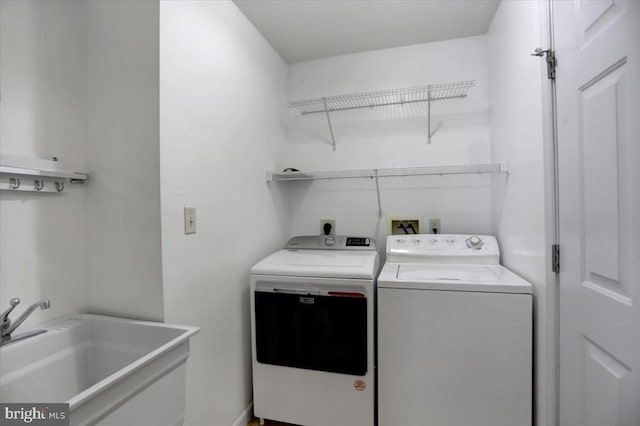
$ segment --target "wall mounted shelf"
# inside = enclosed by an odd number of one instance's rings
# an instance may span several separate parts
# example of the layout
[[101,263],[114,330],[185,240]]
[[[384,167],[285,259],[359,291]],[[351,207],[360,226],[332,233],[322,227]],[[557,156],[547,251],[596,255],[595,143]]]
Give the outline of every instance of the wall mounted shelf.
[[382,211],[378,179],[384,177],[405,177],[412,176],[445,175],[484,174],[489,174],[508,173],[509,169],[509,163],[491,163],[489,164],[455,165],[414,167],[394,168],[365,169],[330,171],[312,171],[308,172],[296,171],[276,173],[268,172],[266,177],[268,182],[301,181],[342,179],[366,178],[375,179],[379,217],[382,217]]
[[504,163],[495,163],[491,164],[457,165],[413,167],[397,168],[363,169],[352,170],[297,172],[287,172],[277,173],[267,172],[267,181],[290,181],[311,180],[334,179],[368,178],[391,177],[400,177],[434,175],[465,174],[479,174],[508,172],[508,164]]
[[447,83],[400,89],[368,92],[350,94],[318,98],[289,101],[289,107],[298,109],[302,115],[318,113],[325,113],[328,123],[334,151],[336,147],[334,134],[330,116],[332,112],[393,105],[400,105],[426,102],[428,106],[428,138],[429,144],[435,131],[431,131],[431,111],[433,102],[446,100],[466,98],[468,89],[475,86],[475,80]]
[[70,170],[60,163],[55,158],[51,160],[4,155],[3,154],[0,158],[0,190],[46,192],[63,192],[66,183],[73,183],[71,184],[83,183],[89,179],[89,174]]

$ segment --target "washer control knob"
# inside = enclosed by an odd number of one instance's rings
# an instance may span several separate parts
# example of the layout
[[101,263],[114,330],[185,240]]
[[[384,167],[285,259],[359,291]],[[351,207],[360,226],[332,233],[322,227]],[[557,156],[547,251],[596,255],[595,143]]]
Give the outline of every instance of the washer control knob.
[[479,250],[482,247],[483,243],[481,238],[477,236],[470,236],[466,241],[468,247],[475,250]]
[[335,237],[333,236],[327,236],[325,239],[325,245],[327,246],[331,246],[335,245]]

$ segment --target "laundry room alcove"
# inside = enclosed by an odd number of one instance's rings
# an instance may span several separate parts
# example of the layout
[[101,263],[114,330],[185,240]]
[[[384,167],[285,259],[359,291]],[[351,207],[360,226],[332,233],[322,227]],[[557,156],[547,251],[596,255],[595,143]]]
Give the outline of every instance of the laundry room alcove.
[[506,173],[509,164],[493,162],[490,154],[489,107],[486,58],[482,54],[482,40],[472,37],[424,45],[330,58],[291,65],[289,78],[288,129],[278,166],[267,173],[267,180],[282,187],[290,205],[292,235],[316,231],[318,217],[336,218],[337,232],[371,234],[381,241],[387,233],[384,215],[413,214],[442,218],[445,232],[491,232],[491,175]]

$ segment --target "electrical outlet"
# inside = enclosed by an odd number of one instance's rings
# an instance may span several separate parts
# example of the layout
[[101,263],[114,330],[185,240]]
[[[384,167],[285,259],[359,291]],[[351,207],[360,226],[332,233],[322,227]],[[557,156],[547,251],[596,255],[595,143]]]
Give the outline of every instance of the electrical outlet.
[[335,235],[335,227],[336,223],[335,219],[321,219],[320,222],[320,233],[321,235],[325,235],[326,233],[325,229],[325,225],[330,226],[329,233],[329,235]]
[[441,232],[441,220],[438,218],[434,219],[429,219],[429,233],[438,234],[442,233]]
[[184,207],[184,231],[185,235],[190,234],[196,234],[196,211],[195,207]]
[[419,234],[421,233],[421,227],[423,220],[422,215],[392,215],[387,217],[389,235]]

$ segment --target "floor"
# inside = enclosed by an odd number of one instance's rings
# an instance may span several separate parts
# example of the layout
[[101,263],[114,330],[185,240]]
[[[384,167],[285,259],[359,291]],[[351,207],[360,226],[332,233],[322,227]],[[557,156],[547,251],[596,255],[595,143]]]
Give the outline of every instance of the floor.
[[[265,420],[265,426],[296,426],[288,423],[279,422],[275,421]],[[260,422],[258,418],[253,417],[247,425],[248,426],[260,426]]]

